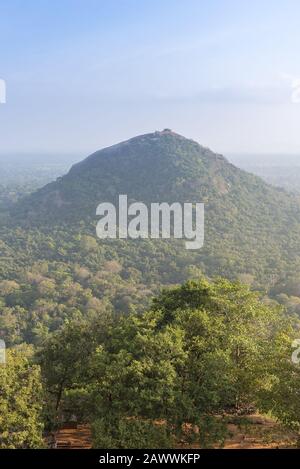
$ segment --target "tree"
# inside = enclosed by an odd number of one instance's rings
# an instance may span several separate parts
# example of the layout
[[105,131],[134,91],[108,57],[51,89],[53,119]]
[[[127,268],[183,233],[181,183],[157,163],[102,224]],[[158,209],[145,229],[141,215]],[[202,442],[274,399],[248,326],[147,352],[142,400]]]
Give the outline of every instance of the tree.
[[[300,389],[300,378],[299,349],[295,351],[296,357],[292,355],[293,350],[291,337],[297,337],[296,343],[299,348],[299,335],[296,336],[296,329],[292,330],[283,330],[275,343],[272,344],[264,360],[268,364],[269,370],[269,377],[261,391],[260,399],[260,406],[265,412],[269,412],[287,427],[298,434],[298,440],[297,444],[300,448],[300,401],[299,397]],[[296,358],[294,363],[293,358]]]
[[[105,346],[98,347],[94,357],[93,367],[95,380],[91,387],[91,399],[94,404],[94,411],[96,418],[93,425],[95,439],[94,444],[101,447],[105,444],[109,447],[147,447],[150,443],[156,447],[169,447],[172,439],[170,429],[171,419],[179,405],[180,391],[180,382],[178,378],[178,368],[186,360],[186,354],[183,349],[183,341],[182,332],[174,326],[158,332],[157,327],[160,318],[159,314],[147,313],[141,316],[132,315],[127,318],[122,318],[116,326],[112,328]],[[155,425],[154,420],[164,419],[164,426]]]
[[[36,356],[42,370],[42,375],[45,385],[45,389],[47,393],[47,407],[46,412],[48,421],[47,424],[51,426],[59,424],[59,418],[62,412],[67,409],[63,405],[69,394],[73,395],[73,392],[80,390],[89,381],[90,373],[89,361],[97,343],[101,342],[101,338],[105,332],[105,324],[111,320],[104,315],[93,318],[92,322],[84,321],[80,319],[71,321],[66,321],[60,330],[55,332],[45,340]],[[71,412],[76,413],[76,409],[74,408]],[[77,399],[80,399],[80,391]]]
[[30,356],[30,349],[21,346],[20,348],[7,350],[7,361],[5,365],[0,365],[0,448],[36,448],[43,447],[42,433],[43,427],[41,413],[42,409],[43,397],[40,372],[39,366],[32,363]]
[[[135,442],[134,429],[138,432],[139,422],[147,422],[149,435],[143,430],[144,439],[139,440],[141,447],[149,447],[150,430],[157,420],[162,421],[165,432],[174,438],[168,441],[175,443],[174,435],[181,439],[187,439],[186,424],[201,430],[190,433],[188,437],[200,441],[202,445],[208,445],[215,441],[223,442],[225,421],[216,417],[221,414],[231,412],[246,412],[259,406],[265,389],[265,383],[270,381],[277,358],[276,352],[269,356],[270,344],[280,344],[281,334],[286,330],[288,323],[280,309],[270,307],[260,302],[257,294],[250,291],[248,287],[221,279],[211,283],[205,280],[187,283],[181,287],[176,287],[164,292],[154,303],[153,310],[140,316],[135,314],[120,319],[119,323],[112,328],[107,341],[97,349],[93,363],[95,380],[92,386],[91,396],[94,403],[94,414],[97,418],[94,424],[95,445],[103,443],[104,433],[114,447],[125,447],[129,444],[128,433]],[[272,362],[265,362],[267,355]]]

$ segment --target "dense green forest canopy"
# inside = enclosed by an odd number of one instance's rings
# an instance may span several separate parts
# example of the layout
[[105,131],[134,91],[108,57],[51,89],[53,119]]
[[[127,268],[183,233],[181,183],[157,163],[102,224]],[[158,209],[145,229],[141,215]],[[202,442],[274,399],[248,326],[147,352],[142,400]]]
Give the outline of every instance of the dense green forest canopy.
[[146,312],[118,316],[103,314],[66,321],[61,328],[42,341],[33,355],[17,347],[9,352],[8,366],[0,368],[0,383],[3,390],[0,401],[4,427],[0,430],[0,446],[5,447],[34,447],[41,445],[42,431],[53,431],[65,422],[74,420],[91,424],[94,446],[104,448],[164,448],[176,447],[180,444],[205,446],[222,445],[227,434],[227,424],[231,415],[247,413],[252,411],[269,412],[286,426],[299,433],[300,425],[299,403],[294,396],[300,381],[300,367],[291,361],[292,343],[295,336],[295,323],[279,307],[267,306],[246,286],[221,279],[210,282],[203,279],[162,291]]

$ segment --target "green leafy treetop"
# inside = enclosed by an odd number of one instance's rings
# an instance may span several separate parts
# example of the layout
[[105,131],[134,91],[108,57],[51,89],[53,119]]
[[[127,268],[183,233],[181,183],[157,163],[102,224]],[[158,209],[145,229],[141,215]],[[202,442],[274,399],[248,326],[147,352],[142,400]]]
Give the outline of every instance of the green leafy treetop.
[[0,448],[39,448],[44,446],[42,435],[43,427],[41,414],[43,401],[43,397],[40,371],[40,367],[32,363],[30,358],[31,352],[29,348],[25,347],[7,350],[7,363],[0,365]]

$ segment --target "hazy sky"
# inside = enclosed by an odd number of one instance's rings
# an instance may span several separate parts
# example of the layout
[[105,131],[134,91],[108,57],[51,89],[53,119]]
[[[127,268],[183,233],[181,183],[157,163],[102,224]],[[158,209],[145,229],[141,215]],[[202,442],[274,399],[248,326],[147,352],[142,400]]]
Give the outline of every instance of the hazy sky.
[[237,0],[45,0],[0,0],[0,77],[7,82],[7,103],[0,105],[0,152],[77,152],[87,153],[135,135],[168,127],[220,152],[300,152],[300,2],[296,0]]

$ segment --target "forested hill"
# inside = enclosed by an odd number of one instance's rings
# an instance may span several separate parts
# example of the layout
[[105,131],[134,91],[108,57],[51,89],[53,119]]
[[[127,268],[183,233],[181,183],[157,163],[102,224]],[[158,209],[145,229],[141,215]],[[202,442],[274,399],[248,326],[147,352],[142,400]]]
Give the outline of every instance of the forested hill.
[[[41,322],[54,330],[63,319],[75,313],[86,314],[89,310],[105,309],[108,305],[121,313],[146,306],[145,299],[165,285],[180,283],[201,274],[211,277],[219,275],[233,279],[237,278],[265,292],[294,311],[300,312],[300,204],[297,197],[267,184],[258,177],[236,168],[223,157],[169,130],[139,136],[99,151],[72,167],[69,173],[18,202],[13,208],[9,220],[2,221],[0,229],[0,276],[13,284],[4,284],[2,297],[8,316],[16,318],[15,307],[22,321],[25,317],[20,308],[33,315],[32,324],[25,325],[30,342],[36,322]],[[182,240],[131,240],[117,239],[99,240],[96,236],[96,206],[102,202],[116,201],[119,194],[127,194],[129,201],[152,202],[205,202],[205,234],[204,247],[194,251],[187,250]]]
[[62,225],[69,230],[78,224],[90,234],[95,237],[96,208],[99,203],[109,201],[116,202],[119,194],[128,194],[128,201],[155,202],[205,202],[205,245],[201,252],[194,253],[192,262],[204,269],[210,275],[216,273],[233,275],[243,273],[266,278],[268,283],[290,269],[297,272],[300,267],[300,203],[297,197],[272,187],[257,177],[235,167],[223,157],[200,145],[169,130],[139,136],[99,151],[72,167],[68,174],[49,184],[23,200],[13,210],[12,219],[17,225],[49,230],[52,226]]
[[[47,185],[18,204],[14,211],[24,214],[22,219],[32,226],[35,221],[51,220],[55,225],[60,221],[74,222],[88,219],[95,220],[96,207],[100,202],[115,201],[119,194],[128,194],[129,201],[156,202],[205,202],[207,210],[212,211],[212,220],[221,208],[223,222],[249,222],[248,218],[255,218],[260,223],[268,225],[269,217],[276,216],[283,209],[294,215],[299,212],[299,206],[292,197],[265,184],[261,179],[236,168],[223,157],[202,146],[171,131],[167,130],[139,136],[96,152],[72,167],[68,174]],[[282,212],[282,222],[284,217]]]

